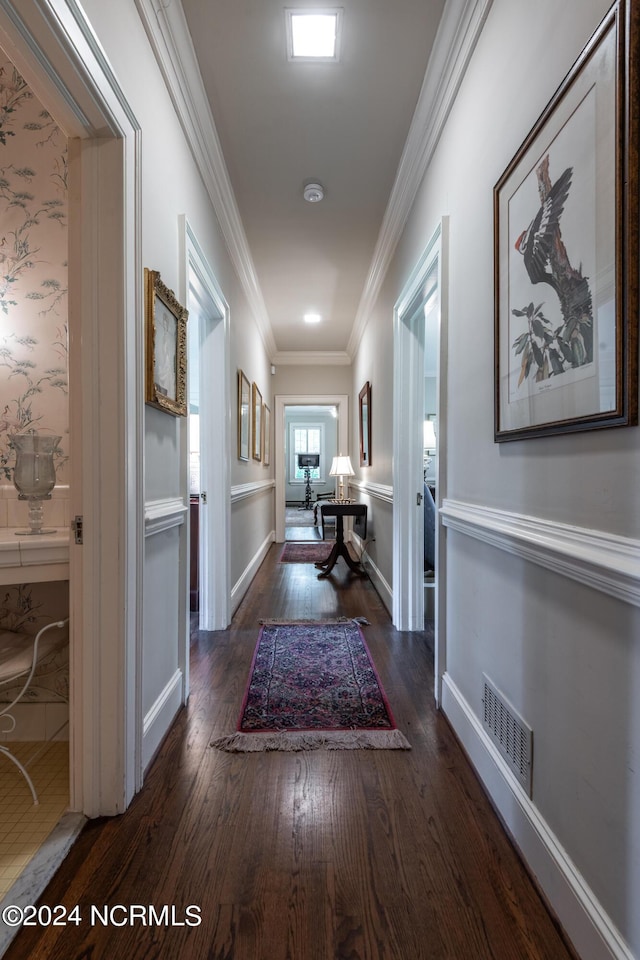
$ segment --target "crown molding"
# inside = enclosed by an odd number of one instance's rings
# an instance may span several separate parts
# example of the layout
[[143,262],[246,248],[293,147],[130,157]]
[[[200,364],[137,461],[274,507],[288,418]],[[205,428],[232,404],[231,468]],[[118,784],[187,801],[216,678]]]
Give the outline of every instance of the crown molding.
[[276,344],[235,197],[184,13],[181,3],[176,0],[155,10],[152,0],[134,0],[195,161],[212,202],[234,266],[246,295],[267,352],[270,356],[276,352]]
[[282,366],[291,365],[301,366],[308,365],[331,365],[346,366],[351,365],[352,360],[347,352],[339,351],[279,351],[272,355],[271,360],[273,364]]
[[447,0],[436,36],[415,111],[400,161],[347,347],[350,356],[354,357],[418,191],[434,152],[490,9],[493,0]]

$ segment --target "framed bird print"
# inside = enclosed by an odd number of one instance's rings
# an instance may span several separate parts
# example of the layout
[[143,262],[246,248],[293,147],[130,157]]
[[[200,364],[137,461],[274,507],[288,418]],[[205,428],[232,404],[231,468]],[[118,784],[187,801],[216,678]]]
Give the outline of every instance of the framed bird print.
[[637,423],[638,340],[638,116],[629,92],[637,89],[638,3],[620,0],[611,9],[494,188],[495,298],[495,441],[503,441]]

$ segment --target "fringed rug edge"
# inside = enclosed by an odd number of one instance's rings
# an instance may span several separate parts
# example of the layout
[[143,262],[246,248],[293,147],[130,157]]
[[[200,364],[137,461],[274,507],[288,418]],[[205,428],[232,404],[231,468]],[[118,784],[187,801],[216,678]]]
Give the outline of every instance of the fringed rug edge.
[[290,752],[323,749],[329,750],[382,749],[390,749],[411,750],[411,745],[399,729],[387,730],[303,731],[264,733],[247,733],[239,732],[211,741],[210,746],[227,752],[238,753],[277,751]]

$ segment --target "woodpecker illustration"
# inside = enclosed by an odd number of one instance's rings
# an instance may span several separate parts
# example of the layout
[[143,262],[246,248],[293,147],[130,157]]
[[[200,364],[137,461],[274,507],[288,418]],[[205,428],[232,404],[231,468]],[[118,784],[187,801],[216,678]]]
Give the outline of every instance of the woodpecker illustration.
[[[577,270],[571,265],[561,233],[560,222],[572,185],[573,168],[568,166],[553,184],[549,175],[549,158],[547,154],[536,170],[541,206],[527,229],[520,234],[515,244],[516,250],[522,255],[525,268],[532,284],[546,283],[554,290],[558,298],[563,322],[553,331],[547,318],[540,317],[546,326],[542,336],[537,325],[535,335],[532,331],[526,337],[531,347],[531,359],[536,361],[528,366],[526,376],[532,365],[537,367],[537,379],[545,379],[550,375],[559,375],[570,367],[579,367],[593,360],[593,325],[592,298],[588,278],[582,275],[582,264]],[[518,316],[531,313],[526,307],[523,311],[512,311]],[[524,347],[524,340],[519,337],[517,346]]]

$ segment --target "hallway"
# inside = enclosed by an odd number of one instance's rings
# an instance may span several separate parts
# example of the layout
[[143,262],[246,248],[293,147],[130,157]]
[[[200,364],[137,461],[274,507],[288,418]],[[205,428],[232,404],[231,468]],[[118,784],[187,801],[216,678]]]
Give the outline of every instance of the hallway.
[[[80,923],[23,930],[6,953],[5,960],[98,960],[119,956],[132,960],[205,960],[537,960],[569,960],[570,955],[443,718],[433,708],[431,654],[424,634],[397,634],[369,581],[351,577],[341,563],[329,581],[318,581],[311,565],[278,563],[282,544],[273,547],[227,631],[192,634],[192,695],[162,747],[141,791],[123,817],[90,822],[41,900],[47,905],[79,906]],[[243,754],[225,754],[209,747],[210,740],[234,729],[261,617],[329,618],[344,614],[368,616],[365,635],[400,726],[411,742],[413,750]],[[175,925],[147,927],[139,920],[119,926],[89,923],[91,906],[175,905]],[[201,926],[181,926],[188,905],[200,907]]]

